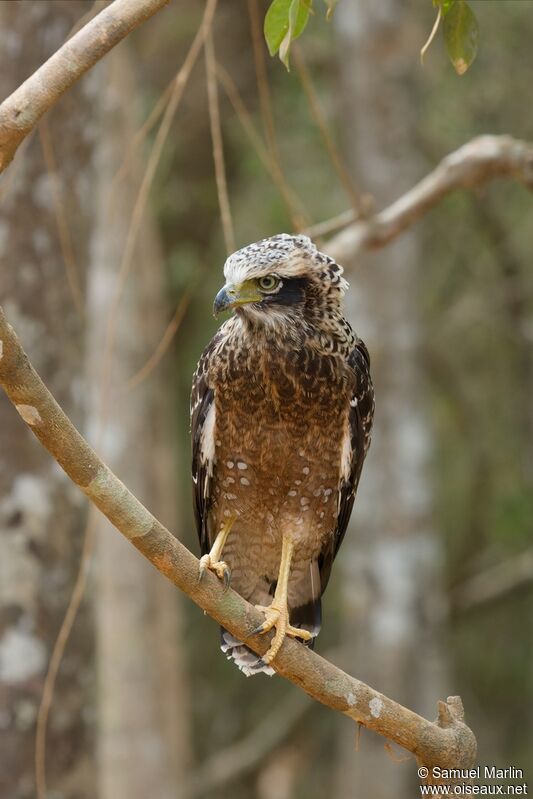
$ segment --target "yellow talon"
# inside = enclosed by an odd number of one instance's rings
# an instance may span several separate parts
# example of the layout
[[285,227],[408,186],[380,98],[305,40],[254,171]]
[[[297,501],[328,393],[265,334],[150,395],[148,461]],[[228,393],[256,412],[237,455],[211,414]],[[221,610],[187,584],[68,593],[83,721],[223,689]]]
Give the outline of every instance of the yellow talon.
[[294,542],[290,536],[283,536],[282,549],[279,573],[275,594],[271,605],[267,607],[263,606],[256,606],[256,608],[264,613],[266,617],[264,622],[252,634],[261,634],[267,632],[275,626],[276,632],[268,650],[262,658],[264,664],[270,664],[276,656],[286,636],[297,638],[308,642],[313,636],[309,631],[293,627],[289,622],[289,612],[287,600],[289,578]]
[[276,631],[274,637],[268,650],[262,657],[264,664],[270,664],[279,651],[286,636],[298,638],[304,641],[309,641],[313,636],[309,631],[294,627],[289,622],[289,612],[287,606],[279,607],[274,602],[268,607],[258,605],[254,606],[259,610],[265,613],[266,619],[254,632],[254,634],[263,634],[275,627]]
[[235,518],[234,516],[227,521],[218,534],[211,548],[210,552],[202,556],[200,560],[199,575],[199,581],[201,582],[207,570],[213,571],[223,581],[226,588],[230,585],[231,571],[226,562],[221,559],[223,549]]

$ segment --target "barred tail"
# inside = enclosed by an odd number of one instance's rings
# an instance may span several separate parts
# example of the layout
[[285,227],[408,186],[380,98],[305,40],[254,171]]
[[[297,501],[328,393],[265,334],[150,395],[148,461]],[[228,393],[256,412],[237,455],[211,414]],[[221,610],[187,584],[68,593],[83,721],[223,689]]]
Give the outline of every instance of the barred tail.
[[271,677],[275,672],[275,670],[263,662],[260,656],[256,654],[221,626],[221,650],[225,653],[228,660],[232,660],[243,673],[247,676],[252,676],[260,673],[264,673]]
[[314,649],[314,642],[320,631],[322,622],[321,599],[322,589],[318,561],[310,562],[308,572],[301,577],[297,587],[298,605],[295,601],[293,606],[290,611],[290,624],[308,631],[313,635],[313,639],[307,645]]
[[[314,638],[304,644],[313,650],[321,625],[321,585],[319,568],[317,560],[309,563],[309,570],[300,578],[296,591],[299,601],[290,610],[290,623],[295,626],[309,631]],[[259,673],[264,673],[270,676],[274,674],[275,670],[263,662],[260,656],[255,653],[221,626],[221,649],[226,655],[228,660],[232,660],[246,676],[252,676]],[[275,590],[275,584],[272,584],[268,593],[261,587],[262,593],[255,592],[250,596],[245,597],[253,604],[268,604]]]

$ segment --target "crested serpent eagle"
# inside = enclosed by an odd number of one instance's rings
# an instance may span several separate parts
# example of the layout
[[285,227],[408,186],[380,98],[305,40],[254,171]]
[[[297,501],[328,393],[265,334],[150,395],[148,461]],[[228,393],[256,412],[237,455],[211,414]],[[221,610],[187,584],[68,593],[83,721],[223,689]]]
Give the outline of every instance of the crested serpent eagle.
[[342,276],[343,269],[330,257],[318,251],[308,236],[280,234],[247,246],[229,257],[224,268],[226,283],[215,298],[214,314],[231,308],[235,313],[221,326],[201,356],[194,376],[191,399],[192,465],[195,514],[201,549],[200,578],[208,568],[264,613],[266,619],[256,633],[276,629],[268,652],[260,658],[225,630],[221,630],[223,651],[248,675],[260,672],[273,673],[271,665],[287,634],[312,645],[321,627],[321,597],[328,583],[333,562],[344,537],[370,439],[374,406],[368,351],[343,315],[343,298],[348,285]]

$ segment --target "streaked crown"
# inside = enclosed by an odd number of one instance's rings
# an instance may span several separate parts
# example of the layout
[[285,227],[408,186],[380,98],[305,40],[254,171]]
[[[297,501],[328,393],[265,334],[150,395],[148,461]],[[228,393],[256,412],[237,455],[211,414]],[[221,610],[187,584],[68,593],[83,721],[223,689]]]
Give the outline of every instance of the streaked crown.
[[309,278],[328,293],[333,287],[342,297],[349,286],[342,276],[344,270],[331,258],[318,250],[309,237],[302,235],[279,234],[251,244],[233,253],[225,262],[224,273],[227,282],[236,284],[274,274],[281,278]]

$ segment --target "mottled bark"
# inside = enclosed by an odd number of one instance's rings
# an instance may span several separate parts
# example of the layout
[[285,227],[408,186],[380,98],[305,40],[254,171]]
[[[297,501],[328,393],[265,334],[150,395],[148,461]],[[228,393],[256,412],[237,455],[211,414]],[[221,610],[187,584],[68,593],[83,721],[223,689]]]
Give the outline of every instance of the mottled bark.
[[[346,663],[365,679],[371,679],[381,690],[424,713],[430,710],[430,697],[442,692],[445,666],[441,634],[443,603],[439,572],[442,557],[431,517],[432,499],[428,471],[431,436],[424,413],[423,386],[419,350],[421,334],[417,308],[417,271],[422,267],[420,244],[412,229],[383,252],[359,258],[351,276],[349,313],[356,329],[370,348],[376,395],[376,413],[372,445],[364,469],[351,530],[340,554],[344,578],[343,640],[347,648]],[[416,99],[412,76],[417,67],[413,56],[416,25],[406,3],[389,0],[348,0],[339,4],[335,15],[341,79],[347,157],[362,188],[375,196],[377,207],[384,207],[407,191],[421,175],[415,142]],[[389,758],[378,738],[362,734],[358,755],[354,756],[353,742],[344,734],[340,745],[337,795],[404,799],[415,790],[412,771]]]
[[[88,420],[91,438],[137,494],[171,529],[176,527],[176,470],[174,461],[172,385],[164,363],[143,382],[128,392],[125,384],[153,353],[170,313],[164,301],[163,261],[157,245],[153,221],[146,214],[117,314],[114,305],[117,278],[143,166],[134,155],[122,180],[113,180],[124,158],[124,143],[132,139],[137,125],[134,104],[124,104],[124,97],[134,97],[131,65],[127,53],[115,52],[100,66],[107,89],[101,104],[101,145],[95,165],[97,179],[96,198],[99,211],[94,230],[91,266],[88,281],[88,333],[89,383],[93,388]],[[188,755],[189,722],[187,684],[180,641],[179,595],[122,539],[109,531],[110,523],[99,515],[97,522],[97,589],[95,593],[98,653],[98,713],[99,799],[179,799],[185,777]],[[114,346],[109,350],[105,344],[110,313],[115,315]],[[108,399],[107,408],[101,404],[102,392]],[[108,351],[111,369],[103,362]]]
[[[0,734],[0,795],[13,799],[35,797],[33,760],[36,717],[49,655],[70,597],[80,557],[87,505],[60,471],[32,445],[30,436],[14,422],[10,404],[0,397]],[[0,296],[26,345],[32,349],[38,366],[69,413],[80,424],[83,418],[84,329],[66,274],[55,209],[55,189],[60,185],[77,268],[77,286],[83,292],[90,236],[92,183],[90,166],[95,148],[95,127],[87,123],[98,86],[95,74],[57,106],[48,124],[57,155],[57,170],[48,172],[37,134],[27,143],[24,156],[0,186]],[[85,602],[61,668],[48,731],[50,786],[66,799],[95,796],[90,766],[93,754],[93,723],[89,698],[93,685],[93,632],[90,608]],[[90,2],[2,3],[0,7],[0,96],[5,96],[58,47]]]

